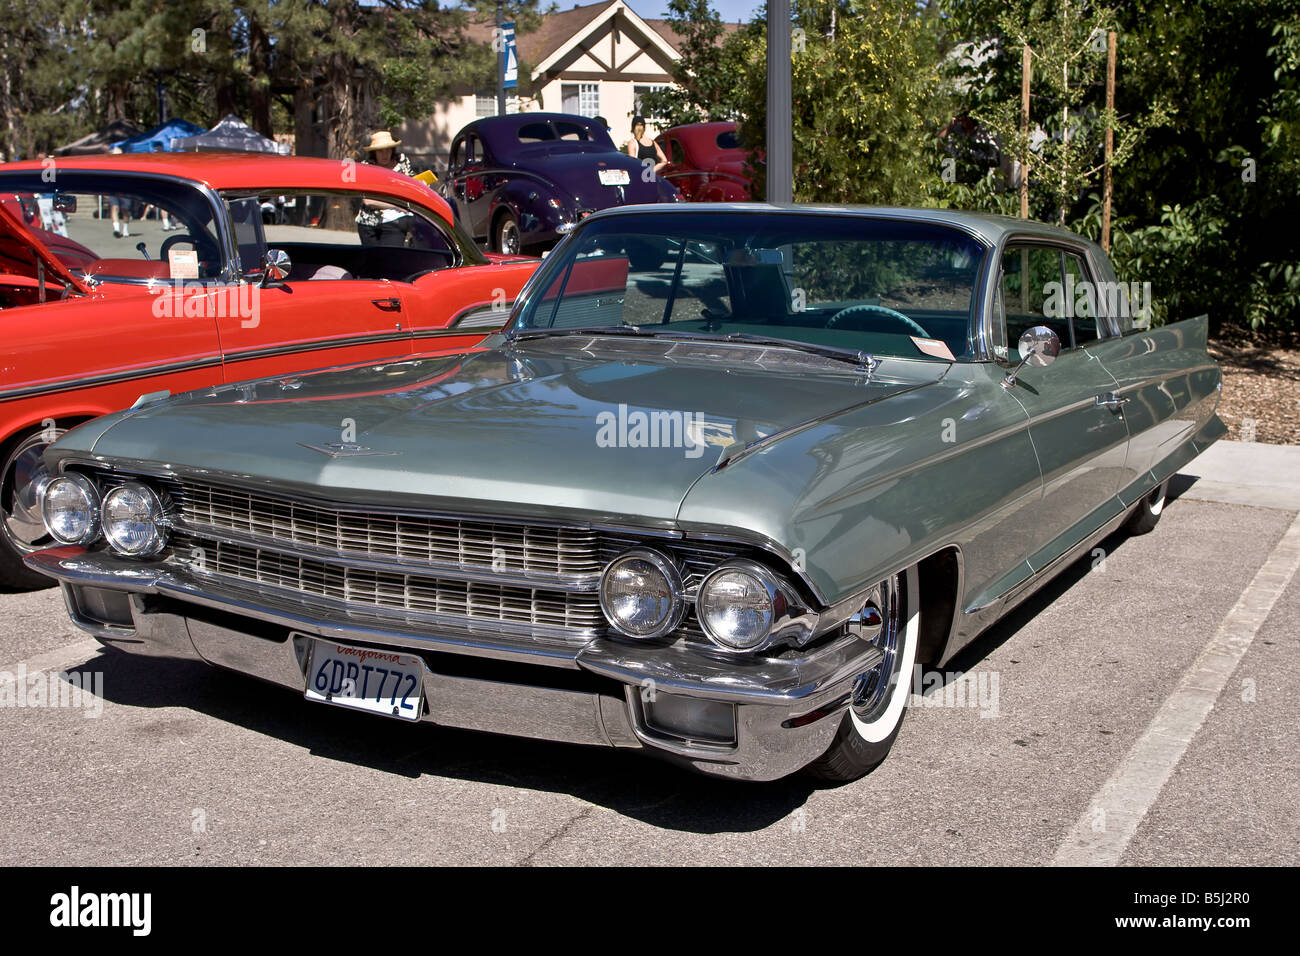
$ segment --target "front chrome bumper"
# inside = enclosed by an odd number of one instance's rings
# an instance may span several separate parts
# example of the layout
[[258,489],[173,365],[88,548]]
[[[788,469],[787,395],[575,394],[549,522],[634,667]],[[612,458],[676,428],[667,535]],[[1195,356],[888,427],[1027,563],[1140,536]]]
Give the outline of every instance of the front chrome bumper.
[[[708,774],[746,780],[772,780],[795,772],[827,750],[840,724],[854,678],[880,662],[877,648],[846,636],[788,658],[715,658],[681,645],[639,645],[598,637],[579,647],[540,637],[532,642],[491,632],[429,628],[334,611],[224,582],[197,581],[167,565],[147,564],[70,546],[39,551],[26,557],[27,566],[59,580],[72,621],[108,645],[133,654],[204,661],[302,692],[311,642],[318,639],[419,653],[425,661],[424,720],[446,726],[573,743],[640,749]],[[690,713],[693,706],[731,708],[735,727],[728,740],[655,723],[671,703],[675,713]]]

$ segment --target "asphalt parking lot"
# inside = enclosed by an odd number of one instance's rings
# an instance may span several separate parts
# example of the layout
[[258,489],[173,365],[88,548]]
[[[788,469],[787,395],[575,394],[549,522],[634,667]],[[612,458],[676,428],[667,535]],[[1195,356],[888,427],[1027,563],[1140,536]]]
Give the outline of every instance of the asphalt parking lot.
[[892,756],[865,779],[834,789],[800,777],[765,785],[712,781],[633,754],[409,725],[311,704],[292,693],[195,664],[142,659],[106,651],[68,623],[58,591],[0,595],[0,672],[103,674],[95,708],[16,707],[0,709],[0,743],[8,759],[0,806],[0,840],[11,864],[73,865],[152,864],[1012,864],[1295,865],[1300,859],[1300,761],[1296,761],[1300,705],[1300,448],[1220,442],[1178,478],[1158,529],[1145,537],[1112,537],[951,663],[947,690],[934,686],[914,701]]

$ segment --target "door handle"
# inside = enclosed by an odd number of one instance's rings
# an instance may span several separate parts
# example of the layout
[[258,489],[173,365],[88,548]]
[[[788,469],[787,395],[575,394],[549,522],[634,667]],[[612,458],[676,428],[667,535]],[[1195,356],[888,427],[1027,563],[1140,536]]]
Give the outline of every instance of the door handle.
[[1106,408],[1114,412],[1121,410],[1123,405],[1127,404],[1131,401],[1131,397],[1120,397],[1114,392],[1096,395],[1096,407]]
[[371,299],[372,303],[381,309],[387,311],[401,311],[401,299],[393,296],[388,298],[381,298]]

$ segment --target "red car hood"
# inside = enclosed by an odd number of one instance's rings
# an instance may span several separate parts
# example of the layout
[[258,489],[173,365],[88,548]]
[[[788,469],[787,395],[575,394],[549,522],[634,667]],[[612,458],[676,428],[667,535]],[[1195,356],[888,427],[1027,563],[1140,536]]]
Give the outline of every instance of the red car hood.
[[82,280],[77,278],[29,229],[2,204],[0,204],[0,271],[14,275],[19,275],[34,279],[38,277],[38,263],[42,265],[47,276],[56,279],[65,286],[87,295],[92,291]]

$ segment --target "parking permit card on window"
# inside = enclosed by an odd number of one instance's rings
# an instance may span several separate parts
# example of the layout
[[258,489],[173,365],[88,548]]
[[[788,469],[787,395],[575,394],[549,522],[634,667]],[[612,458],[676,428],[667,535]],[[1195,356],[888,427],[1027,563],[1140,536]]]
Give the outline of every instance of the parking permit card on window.
[[921,352],[927,355],[949,361],[955,361],[955,357],[945,342],[941,340],[911,336],[911,340]]
[[197,279],[199,275],[198,255],[197,250],[186,250],[172,249],[167,252],[171,279]]
[[308,665],[305,695],[308,699],[409,720],[419,720],[421,710],[424,664],[418,656],[315,640]]

